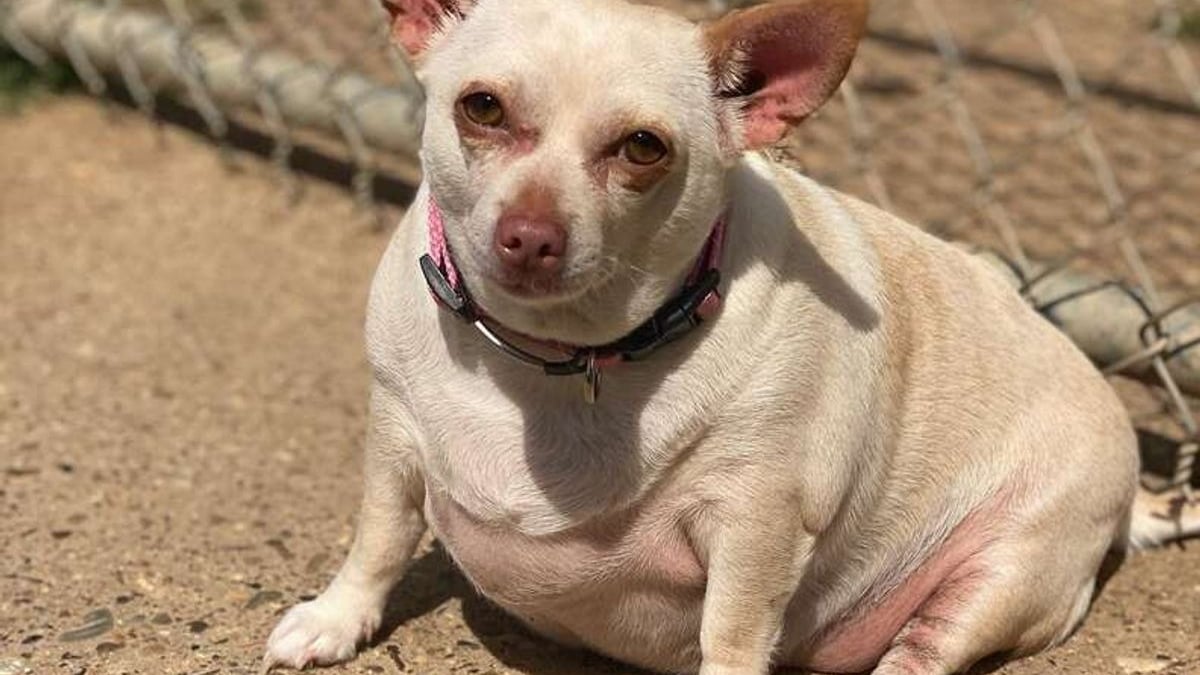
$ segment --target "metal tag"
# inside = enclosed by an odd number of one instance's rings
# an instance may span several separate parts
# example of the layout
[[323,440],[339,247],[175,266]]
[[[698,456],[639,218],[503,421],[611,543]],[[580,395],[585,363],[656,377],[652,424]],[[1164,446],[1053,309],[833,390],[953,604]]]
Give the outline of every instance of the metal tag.
[[596,361],[594,353],[588,357],[587,364],[587,368],[585,372],[585,384],[584,393],[585,401],[590,404],[595,404],[598,398],[600,390],[601,371],[599,366]]

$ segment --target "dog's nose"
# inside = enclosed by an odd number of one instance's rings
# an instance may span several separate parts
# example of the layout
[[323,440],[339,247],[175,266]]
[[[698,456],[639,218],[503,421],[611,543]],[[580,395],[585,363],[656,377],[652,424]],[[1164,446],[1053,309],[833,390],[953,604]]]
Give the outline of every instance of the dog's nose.
[[504,268],[509,273],[543,280],[556,275],[561,271],[567,246],[567,234],[565,228],[557,222],[518,216],[505,216],[497,223],[494,239],[494,248]]

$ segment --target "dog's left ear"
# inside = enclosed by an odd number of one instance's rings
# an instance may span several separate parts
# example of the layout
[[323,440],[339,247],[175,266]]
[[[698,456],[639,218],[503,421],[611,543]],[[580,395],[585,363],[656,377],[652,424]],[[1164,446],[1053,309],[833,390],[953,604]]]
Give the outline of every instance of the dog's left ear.
[[461,19],[475,0],[381,0],[384,8],[388,13],[391,20],[392,34],[396,42],[405,49],[410,58],[417,60],[428,48],[433,40],[445,27],[447,23]]
[[762,148],[781,140],[791,128],[817,110],[837,89],[848,70],[865,29],[868,7],[868,0],[783,0],[731,13],[703,28],[718,95],[741,100],[743,108],[743,137],[740,142],[744,149]]

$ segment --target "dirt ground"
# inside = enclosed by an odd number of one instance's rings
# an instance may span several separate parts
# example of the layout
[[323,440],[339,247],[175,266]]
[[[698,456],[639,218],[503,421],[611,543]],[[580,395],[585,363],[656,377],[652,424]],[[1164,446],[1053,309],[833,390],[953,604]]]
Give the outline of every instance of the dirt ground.
[[[360,335],[367,285],[387,235],[372,232],[341,190],[312,183],[299,207],[289,208],[269,166],[243,157],[236,172],[227,171],[210,145],[174,128],[159,135],[141,117],[71,96],[44,102],[18,116],[0,118],[0,581],[0,674],[225,675],[256,672],[264,638],[285,607],[319,592],[348,548],[356,510],[367,376]],[[530,636],[473,592],[443,554],[430,545],[397,591],[380,641],[339,673],[583,675],[632,672],[596,656],[568,651]],[[1061,649],[1002,667],[998,673],[1200,673],[1200,544],[1142,555],[1122,566],[1104,590],[1084,628]]]

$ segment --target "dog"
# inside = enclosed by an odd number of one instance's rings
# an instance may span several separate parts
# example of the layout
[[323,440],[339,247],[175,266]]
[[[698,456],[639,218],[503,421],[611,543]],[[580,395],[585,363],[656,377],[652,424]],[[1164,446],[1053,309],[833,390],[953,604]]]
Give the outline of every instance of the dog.
[[1152,503],[1139,495],[1136,438],[1122,404],[1092,364],[983,262],[881,211],[819,185],[761,154],[836,92],[853,58],[869,12],[865,0],[784,1],[742,9],[703,25],[623,0],[385,0],[396,42],[412,57],[427,94],[422,187],[378,268],[369,299],[366,346],[373,375],[361,518],[349,557],[324,594],[289,611],[269,637],[264,666],[304,667],[349,660],[380,625],[386,597],[404,572],[428,525],[478,590],[540,634],[655,671],[712,675],[761,675],[777,665],[832,673],[935,674],[958,672],[995,653],[1029,654],[1064,641],[1088,610],[1106,552],[1200,530],[1194,512],[1180,528],[1152,518]]

